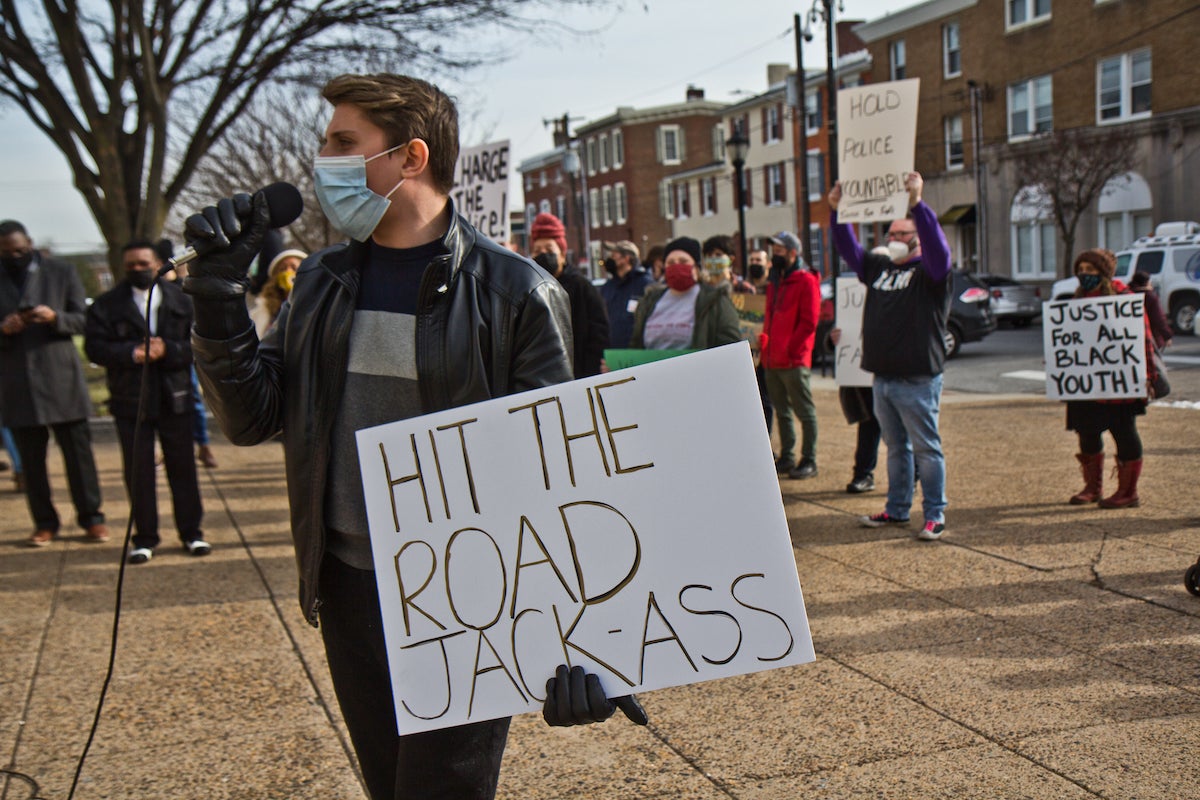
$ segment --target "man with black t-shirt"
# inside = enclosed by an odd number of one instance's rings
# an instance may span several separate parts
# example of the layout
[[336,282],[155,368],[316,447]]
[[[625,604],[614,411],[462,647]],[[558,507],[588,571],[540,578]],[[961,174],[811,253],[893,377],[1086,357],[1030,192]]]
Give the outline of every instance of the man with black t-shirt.
[[[352,240],[312,255],[303,262],[275,324],[260,343],[244,302],[248,269],[271,218],[263,193],[231,197],[187,219],[188,240],[212,251],[194,261],[184,287],[196,304],[192,350],[212,411],[233,444],[257,444],[282,431],[302,609],[311,624],[320,624],[335,690],[371,797],[493,798],[509,724],[508,717],[399,737],[355,441],[359,429],[571,380],[571,329],[566,294],[547,272],[478,233],[456,210],[450,196],[458,150],[457,110],[448,96],[426,81],[397,75],[342,75],[327,83],[322,94],[335,108],[313,168],[316,194],[331,224]],[[563,692],[548,692],[544,713],[551,724],[575,724],[607,718],[616,704],[632,709],[630,701],[578,696],[556,675]]]
[[833,235],[837,251],[867,287],[862,336],[862,368],[873,373],[874,413],[888,448],[888,496],[884,512],[861,518],[864,526],[907,525],[913,499],[914,465],[919,475],[923,499],[924,524],[917,538],[936,541],[945,531],[945,464],[938,424],[945,352],[945,333],[951,300],[950,251],[935,212],[922,201],[923,178],[915,171],[906,177],[910,215],[892,222],[887,233],[887,247],[865,252],[849,225],[837,223],[837,209],[842,196],[840,184],[834,186],[827,199],[833,212]]

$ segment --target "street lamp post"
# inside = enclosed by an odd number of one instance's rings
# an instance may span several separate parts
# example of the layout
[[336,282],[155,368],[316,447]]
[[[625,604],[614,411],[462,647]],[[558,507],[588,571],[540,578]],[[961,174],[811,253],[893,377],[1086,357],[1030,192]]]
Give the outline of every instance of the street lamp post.
[[[809,25],[805,29],[811,39],[811,23],[822,19],[826,27],[826,90],[828,145],[828,168],[830,189],[838,180],[837,117],[836,93],[837,83],[835,66],[836,60],[836,24],[834,4],[833,0],[815,0],[808,14]],[[838,254],[831,235],[828,244],[830,256],[830,269],[835,275],[837,271]],[[841,0],[838,0],[838,11],[842,10]]]
[[805,264],[812,266],[811,253],[811,213],[808,186],[809,182],[807,144],[807,110],[806,79],[803,58],[802,41],[811,41],[813,37],[811,30],[807,27],[801,28],[801,16],[797,12],[794,16],[794,33],[797,63],[797,103],[799,150],[798,160],[799,178],[796,193],[800,205],[801,217],[800,239],[801,243],[801,254]]
[[734,132],[725,143],[730,152],[735,172],[738,221],[739,228],[738,235],[740,254],[740,272],[745,277],[748,258],[746,239],[744,190],[743,171],[750,142],[742,127],[741,121],[737,120],[734,124]]

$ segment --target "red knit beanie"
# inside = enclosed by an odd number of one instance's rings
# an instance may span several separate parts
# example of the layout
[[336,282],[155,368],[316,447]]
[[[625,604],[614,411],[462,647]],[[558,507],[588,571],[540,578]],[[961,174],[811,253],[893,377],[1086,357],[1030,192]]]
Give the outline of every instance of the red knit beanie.
[[553,214],[543,212],[538,214],[533,221],[530,231],[530,243],[542,239],[551,239],[557,242],[561,252],[565,256],[567,252],[567,245],[563,223]]

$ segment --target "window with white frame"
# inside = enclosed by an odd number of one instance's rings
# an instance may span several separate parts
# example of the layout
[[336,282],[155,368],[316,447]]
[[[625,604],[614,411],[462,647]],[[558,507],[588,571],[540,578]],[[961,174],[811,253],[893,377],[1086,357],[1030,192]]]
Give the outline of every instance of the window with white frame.
[[824,235],[822,228],[814,225],[810,227],[809,238],[809,248],[810,266],[824,273],[825,252]]
[[701,206],[701,213],[705,216],[710,216],[716,213],[717,209],[716,202],[716,194],[715,179],[712,177],[707,177],[700,180]]
[[567,213],[566,197],[561,195],[556,198],[556,216],[563,222],[564,226],[569,224]]
[[533,177],[531,173],[524,173],[524,190],[527,192],[532,190],[533,186]]
[[906,70],[906,49],[905,40],[901,39],[892,42],[889,47],[890,55],[890,63],[889,67],[891,80],[900,80],[905,78]]
[[623,183],[617,183],[614,187],[614,194],[616,202],[616,224],[625,224],[628,219],[628,199],[626,185]]
[[685,219],[690,216],[690,194],[688,181],[680,181],[674,185],[674,217],[680,219]]
[[614,169],[622,167],[624,163],[624,156],[623,131],[619,129],[612,130],[612,139],[613,157],[612,161]]
[[670,220],[673,216],[673,198],[671,186],[668,181],[664,180],[659,183],[658,190],[659,207],[661,216],[666,219]]
[[806,166],[807,190],[809,201],[818,201],[823,197],[825,182],[825,161],[822,152],[818,150],[809,150],[806,155]]
[[539,213],[552,213],[552,207],[549,199],[544,199],[539,202]]
[[1011,28],[1033,23],[1049,18],[1051,14],[1051,0],[1006,0],[1006,27]]
[[599,194],[598,190],[593,188],[588,190],[588,215],[590,227],[595,229],[600,227],[600,209]]
[[1051,131],[1053,127],[1053,110],[1051,77],[1047,75],[1012,84],[1008,88],[1008,100],[1009,138],[1018,138]]
[[711,134],[712,154],[714,161],[724,161],[726,157],[726,149],[724,131],[724,127],[720,122],[713,126]]
[[1012,261],[1012,277],[1033,279],[1052,278],[1057,274],[1056,237],[1056,227],[1051,217],[1049,197],[1042,188],[1034,186],[1025,186],[1015,194],[1010,213]]
[[1097,123],[1122,121],[1147,116],[1151,113],[1151,50],[1145,49],[1101,60],[1097,68]]
[[773,143],[781,141],[783,137],[782,130],[781,107],[777,104],[772,104],[766,108],[766,127],[765,131],[767,143]]
[[948,169],[960,169],[964,166],[963,119],[961,113],[944,117],[944,133],[946,153],[946,165]]
[[608,134],[601,134],[598,138],[599,162],[599,172],[606,172],[610,169],[611,157],[609,138]]
[[555,174],[554,183],[557,185],[561,185],[563,182],[563,173],[561,167],[555,169]]
[[805,95],[805,123],[806,135],[813,135],[817,133],[823,124],[823,109],[821,101],[821,94],[818,90]]
[[765,170],[765,186],[767,203],[770,205],[778,205],[784,203],[784,178],[782,164],[777,163],[768,165]]
[[959,36],[960,30],[958,21],[945,24],[942,30],[944,76],[948,78],[960,75],[962,70],[960,41]]
[[615,215],[614,210],[612,192],[611,186],[604,186],[601,190],[602,219],[604,226],[611,226]]
[[587,174],[591,176],[596,174],[598,167],[598,150],[596,137],[588,138],[586,143],[587,161]]
[[659,164],[672,165],[681,163],[684,157],[683,152],[683,133],[680,125],[661,125],[657,131],[657,152]]
[[539,188],[544,188],[547,184],[547,177],[546,170],[543,169],[538,171],[538,184]]
[[1137,238],[1153,233],[1153,202],[1148,182],[1137,172],[1128,172],[1109,179],[1100,194],[1098,201],[1098,213],[1100,224],[1100,246],[1115,251],[1126,247]]
[[526,207],[526,219],[530,225],[532,221],[537,214],[537,207],[532,203],[528,203]]

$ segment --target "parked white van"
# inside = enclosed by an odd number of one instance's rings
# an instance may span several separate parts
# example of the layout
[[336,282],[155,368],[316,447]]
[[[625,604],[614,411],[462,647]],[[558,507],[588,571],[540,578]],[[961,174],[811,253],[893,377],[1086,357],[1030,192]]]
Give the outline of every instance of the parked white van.
[[[1200,222],[1166,222],[1158,225],[1153,235],[1140,237],[1126,249],[1116,252],[1117,264],[1114,277],[1128,284],[1136,270],[1147,274],[1176,333],[1191,334],[1196,328],[1197,310],[1200,306]],[[1074,276],[1053,283],[1051,297],[1056,300],[1072,297],[1079,283]]]

